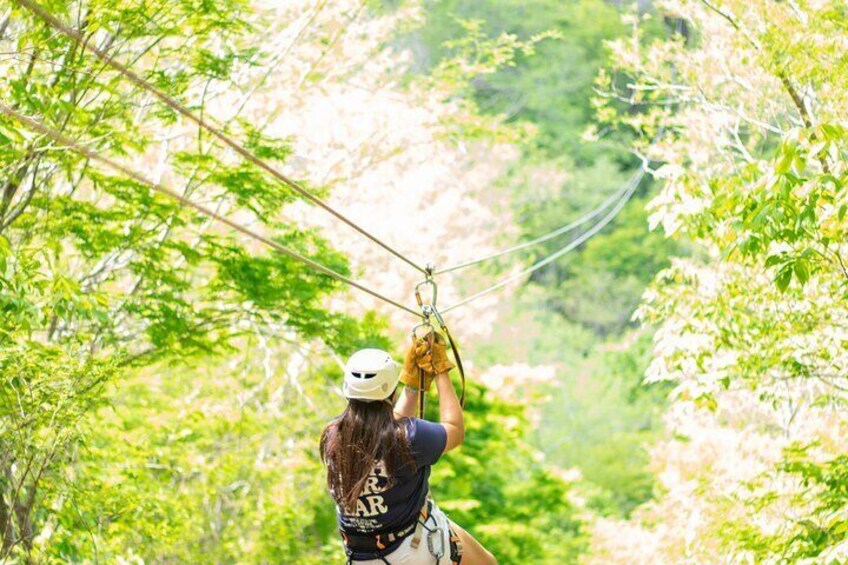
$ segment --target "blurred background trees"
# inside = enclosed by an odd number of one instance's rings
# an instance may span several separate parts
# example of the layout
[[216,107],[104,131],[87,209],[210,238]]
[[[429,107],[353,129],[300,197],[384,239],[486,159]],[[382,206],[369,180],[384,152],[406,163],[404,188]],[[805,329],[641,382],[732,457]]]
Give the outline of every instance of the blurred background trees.
[[830,2],[788,4],[714,2],[664,2],[658,7],[668,15],[688,21],[692,37],[647,41],[638,21],[634,23],[632,39],[612,44],[614,67],[634,76],[632,91],[645,110],[640,116],[607,110],[608,125],[634,132],[664,127],[670,133],[654,146],[637,140],[638,151],[665,163],[655,174],[666,182],[650,206],[652,223],[675,237],[693,239],[701,253],[688,259],[678,259],[654,281],[640,309],[640,317],[659,326],[647,381],[674,383],[673,401],[666,414],[668,437],[653,449],[653,465],[661,482],[661,496],[638,510],[631,521],[601,521],[595,531],[593,554],[596,563],[676,562],[840,563],[848,559],[844,493],[846,370],[848,366],[846,239],[846,181],[844,57],[845,7]]
[[[654,188],[646,179],[631,202],[611,225],[569,256],[536,272],[520,300],[503,308],[490,343],[474,344],[475,351],[490,363],[504,363],[502,344],[510,342],[518,358],[560,366],[558,381],[534,433],[534,442],[552,463],[567,468],[577,465],[584,474],[592,502],[600,512],[622,515],[650,497],[652,481],[646,469],[646,444],[655,436],[667,386],[641,387],[642,375],[649,361],[648,336],[630,319],[646,286],[669,262],[669,256],[686,254],[685,245],[650,232],[644,207]],[[607,42],[627,35],[626,10],[604,1],[556,2],[543,0],[531,2],[454,0],[432,3],[423,26],[411,33],[404,44],[411,45],[422,73],[454,54],[452,39],[470,30],[491,38],[532,38],[547,33],[528,56],[519,52],[512,63],[470,81],[470,94],[481,113],[500,116],[507,123],[531,124],[535,134],[500,180],[521,237],[528,239],[555,229],[596,206],[622,187],[642,164],[641,158],[629,151],[635,133],[624,128],[608,128],[598,133],[594,127],[599,100],[623,112],[640,110],[625,100],[608,100],[596,84],[599,71],[607,65]],[[643,28],[648,39],[678,33],[678,25],[653,18]],[[567,235],[527,251],[528,263],[556,250],[570,241]],[[513,341],[518,333],[532,335],[521,350]],[[624,71],[617,81],[627,82]]]

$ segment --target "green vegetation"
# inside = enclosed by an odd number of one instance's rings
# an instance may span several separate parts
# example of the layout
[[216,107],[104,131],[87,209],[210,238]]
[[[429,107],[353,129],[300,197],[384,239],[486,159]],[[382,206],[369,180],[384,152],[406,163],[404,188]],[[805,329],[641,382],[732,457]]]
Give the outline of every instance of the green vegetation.
[[[155,449],[158,430],[145,421],[142,410],[125,415],[118,429],[144,428],[144,435],[125,445],[118,436],[106,438],[95,415],[111,385],[123,396],[136,371],[147,366],[171,372],[179,365],[210,363],[245,346],[246,335],[275,333],[282,326],[306,340],[317,338],[341,354],[364,342],[384,341],[378,325],[326,310],[321,301],[339,285],[283,255],[258,252],[233,235],[211,230],[207,219],[157,195],[140,183],[106,173],[83,157],[29,132],[9,117],[0,120],[2,187],[0,211],[0,376],[3,394],[0,403],[0,523],[3,557],[49,561],[98,559],[102,529],[117,521],[131,537],[121,552],[157,555],[151,544],[167,522],[162,514],[184,511],[179,499],[146,498],[145,483],[165,474],[172,485],[180,479],[168,454]],[[180,123],[173,111],[146,97],[20,7],[5,14],[3,50],[22,52],[22,59],[5,62],[2,102],[99,151],[140,159],[153,149],[155,136]],[[157,57],[145,66],[144,76],[180,99],[189,87],[229,86],[236,69],[261,64],[265,55],[255,48],[250,22],[236,15],[251,11],[247,3],[231,2],[200,11],[195,3],[155,3],[111,9],[104,5],[86,5],[85,16],[59,1],[44,6],[65,20],[74,22],[86,39],[112,46],[110,54],[137,61],[155,48]],[[182,195],[213,203],[231,215],[250,214],[278,240],[346,273],[346,259],[316,234],[273,219],[293,196],[253,166],[229,161],[201,131],[189,143],[167,147],[175,187]],[[270,161],[283,162],[290,154],[289,142],[268,136],[235,116],[224,127]],[[111,488],[113,483],[132,491],[128,502]],[[204,49],[222,39],[229,45],[222,53]],[[116,446],[132,450],[135,461],[116,451]],[[197,111],[205,111],[205,95],[197,99]],[[180,559],[196,562],[192,553],[183,552]],[[173,421],[161,433],[169,435]]]
[[649,147],[645,135],[636,143],[639,151],[666,161],[657,174],[667,182],[652,205],[652,219],[673,237],[692,239],[704,253],[677,261],[653,282],[640,310],[642,318],[658,327],[648,379],[673,383],[675,387],[665,419],[670,438],[654,448],[651,461],[661,482],[660,495],[625,522],[610,521],[598,527],[592,545],[596,563],[669,562],[844,563],[848,557],[848,531],[845,527],[845,457],[848,294],[846,189],[845,55],[846,17],[843,2],[806,3],[792,6],[730,0],[720,4],[669,2],[664,6],[694,30],[688,36],[648,41],[637,19],[631,36],[612,46],[614,70],[634,77],[629,88],[644,109],[639,115],[603,108],[604,126],[632,132],[669,131],[662,148]]
[[[844,3],[664,0],[638,9],[597,0],[473,0],[295,3],[270,10],[248,0],[114,2],[42,0],[41,5],[93,44],[324,198],[335,197],[376,232],[408,251],[431,228],[457,246],[545,234],[598,206],[646,165],[651,172],[607,228],[500,300],[487,337],[471,342],[455,327],[473,371],[468,393],[466,443],[433,468],[432,489],[441,507],[496,554],[500,563],[843,563],[848,561],[846,419],[848,359],[848,140]],[[321,428],[342,409],[339,362],[365,344],[402,354],[409,326],[328,278],[24,126],[7,112],[0,116],[0,565],[55,563],[342,563],[343,554],[316,447]],[[0,7],[0,102],[340,273],[374,285],[394,297],[412,283],[358,247],[351,234],[304,211],[296,194],[13,1]],[[495,226],[488,235],[436,221],[493,202],[506,207],[513,226]],[[567,244],[571,234],[469,274],[487,282],[519,263],[537,261]],[[377,218],[355,210],[360,193],[391,211]],[[496,181],[482,190],[464,186],[470,169]],[[456,180],[436,196],[416,178]],[[398,134],[421,129],[420,139]]]

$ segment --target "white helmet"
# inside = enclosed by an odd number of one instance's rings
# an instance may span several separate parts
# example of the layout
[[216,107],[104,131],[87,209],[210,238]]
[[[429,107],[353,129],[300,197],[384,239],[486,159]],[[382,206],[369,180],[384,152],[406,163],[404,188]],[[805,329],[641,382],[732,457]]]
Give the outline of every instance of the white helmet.
[[385,400],[393,393],[399,381],[400,375],[400,367],[387,352],[377,349],[362,349],[351,356],[345,365],[344,374],[343,394],[347,399],[369,400]]

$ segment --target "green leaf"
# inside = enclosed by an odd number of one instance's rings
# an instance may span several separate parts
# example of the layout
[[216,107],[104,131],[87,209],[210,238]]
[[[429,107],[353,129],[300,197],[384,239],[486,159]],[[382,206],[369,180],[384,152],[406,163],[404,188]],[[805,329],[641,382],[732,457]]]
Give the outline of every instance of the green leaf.
[[785,265],[779,270],[775,281],[779,290],[782,292],[786,291],[791,281],[793,271],[792,264],[790,263]]
[[785,263],[787,260],[787,253],[778,253],[780,254],[771,255],[766,259],[765,263],[765,267],[770,267],[781,264]]
[[809,273],[808,262],[803,259],[799,259],[794,262],[794,273],[798,280],[801,285],[805,284],[809,279]]
[[711,412],[715,412],[718,407],[717,401],[713,395],[708,393],[704,393],[697,397],[695,400],[695,405],[701,408],[705,408]]
[[784,146],[784,153],[782,157],[775,166],[775,172],[784,175],[790,172],[796,157],[796,146]]

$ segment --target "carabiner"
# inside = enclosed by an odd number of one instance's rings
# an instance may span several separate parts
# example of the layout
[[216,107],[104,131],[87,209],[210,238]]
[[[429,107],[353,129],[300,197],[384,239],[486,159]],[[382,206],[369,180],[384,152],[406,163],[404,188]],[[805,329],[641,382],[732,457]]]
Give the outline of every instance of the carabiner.
[[419,339],[417,332],[419,329],[424,327],[429,328],[429,331],[434,331],[434,328],[428,317],[425,317],[425,321],[417,325],[412,328],[412,336],[414,340]]
[[[444,535],[443,530],[439,527],[437,522],[436,528],[428,531],[427,538],[428,549],[432,556],[436,558],[436,563],[438,563],[445,554]],[[434,544],[434,539],[437,540]]]
[[432,316],[442,329],[446,325],[442,316],[434,304],[429,306],[425,305],[424,309],[428,311],[427,317]]
[[[437,301],[438,288],[434,280],[428,278],[416,284],[414,291],[417,303],[423,310],[427,305],[431,306],[435,309]],[[429,285],[431,289],[430,300],[427,304],[424,303],[420,292],[421,286]]]
[[[426,322],[433,316],[440,327],[444,327],[445,323],[437,307],[438,287],[435,281],[429,277],[415,285],[414,291],[417,302],[422,311],[423,316]],[[422,297],[421,290],[422,286],[430,286],[430,291],[429,302],[425,303]]]

